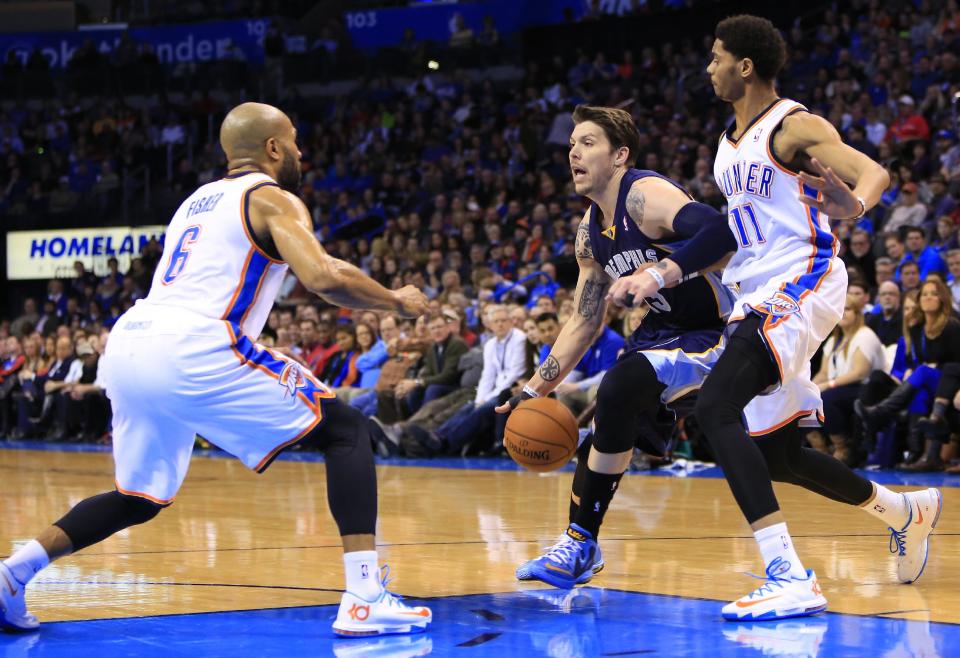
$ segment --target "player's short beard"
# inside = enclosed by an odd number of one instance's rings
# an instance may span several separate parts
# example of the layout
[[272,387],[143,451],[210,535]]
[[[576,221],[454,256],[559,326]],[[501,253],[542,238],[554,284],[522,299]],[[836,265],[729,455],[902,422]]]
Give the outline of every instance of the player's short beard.
[[277,181],[281,188],[292,193],[298,193],[302,176],[299,159],[293,154],[284,148],[284,155],[278,175]]

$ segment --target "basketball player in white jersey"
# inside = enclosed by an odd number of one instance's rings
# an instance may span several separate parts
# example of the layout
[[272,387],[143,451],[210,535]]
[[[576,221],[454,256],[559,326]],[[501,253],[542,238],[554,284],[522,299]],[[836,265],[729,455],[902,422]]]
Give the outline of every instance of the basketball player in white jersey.
[[[715,177],[728,202],[728,222],[740,245],[724,271],[724,282],[739,289],[724,351],[702,387],[695,412],[740,507],[753,530],[766,566],[767,581],[753,592],[722,608],[724,618],[763,620],[808,615],[824,610],[827,605],[814,573],[801,566],[773,491],[770,478],[781,480],[784,470],[806,482],[816,478],[820,494],[861,507],[890,525],[900,581],[910,583],[920,577],[927,559],[928,537],[938,519],[942,498],[936,488],[901,495],[861,478],[835,460],[818,458],[801,448],[801,427],[816,424],[823,411],[818,388],[812,384],[809,360],[841,318],[846,290],[846,269],[837,257],[836,241],[829,231],[828,217],[857,219],[877,202],[890,180],[884,168],[842,142],[834,127],[799,104],[777,96],[774,80],[785,59],[785,44],[770,21],[752,16],[735,16],[719,23],[708,72],[718,96],[733,105],[736,121],[724,132],[715,162]],[[678,279],[678,267],[665,259],[658,264],[660,278],[644,273],[616,282],[608,295],[622,305],[628,295],[643,296]],[[813,468],[820,472],[820,478],[805,477]]]
[[359,309],[386,310],[414,318],[428,310],[426,296],[412,286],[391,292],[353,266],[327,255],[313,234],[310,213],[293,192],[300,186],[300,158],[294,126],[280,110],[267,105],[245,103],[233,109],[222,123],[220,141],[228,160],[228,176],[200,188],[183,202],[168,227],[162,260],[157,268],[149,295],[118,319],[101,362],[114,413],[115,490],[86,499],[0,565],[0,626],[20,632],[37,628],[37,619],[26,611],[24,593],[27,583],[49,562],[92,545],[125,528],[151,520],[173,500],[187,472],[195,437],[198,433],[261,473],[281,450],[296,443],[314,445],[325,452],[328,500],[343,541],[346,588],[333,629],[339,635],[362,636],[423,631],[433,618],[428,608],[407,606],[387,591],[381,579],[374,539],[377,509],[376,478],[367,421],[295,362],[254,342],[262,329],[288,266],[309,289],[329,302]]

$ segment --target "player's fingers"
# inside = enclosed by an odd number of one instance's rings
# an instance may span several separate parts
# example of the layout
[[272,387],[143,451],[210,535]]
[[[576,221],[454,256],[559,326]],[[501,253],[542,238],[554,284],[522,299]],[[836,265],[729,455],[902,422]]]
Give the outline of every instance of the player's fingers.
[[821,211],[823,210],[823,206],[821,202],[816,199],[816,198],[804,195],[798,195],[798,198],[801,202],[810,207]]
[[511,412],[511,408],[509,403],[505,403],[495,408],[495,412],[499,414],[503,414]]
[[806,172],[800,171],[799,176],[804,184],[808,185],[816,189],[822,189],[825,184],[825,179],[812,175]]

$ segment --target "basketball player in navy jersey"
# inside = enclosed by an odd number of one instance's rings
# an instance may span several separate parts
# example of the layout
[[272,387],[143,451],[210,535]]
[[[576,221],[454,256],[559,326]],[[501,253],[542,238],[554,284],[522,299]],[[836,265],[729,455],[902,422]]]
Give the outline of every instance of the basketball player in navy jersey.
[[548,355],[521,394],[497,409],[506,414],[523,399],[549,394],[577,364],[604,326],[606,292],[615,280],[670,257],[681,264],[686,276],[674,287],[653,292],[644,299],[650,310],[628,343],[624,356],[607,372],[599,387],[592,445],[582,450],[572,488],[570,524],[558,543],[542,556],[524,564],[516,571],[519,579],[538,579],[563,589],[587,581],[604,565],[596,540],[602,520],[638,442],[647,453],[664,454],[665,443],[657,429],[658,417],[684,413],[682,405],[700,385],[718,357],[722,332],[734,298],[716,273],[698,274],[737,248],[725,218],[713,208],[694,201],[681,186],[659,174],[632,168],[639,151],[639,134],[629,113],[620,109],[578,106],[572,114],[576,125],[571,136],[569,159],[576,191],[593,201],[577,230],[576,251],[580,272],[575,295],[576,312],[564,327]]
[[[900,495],[858,476],[840,462],[802,446],[801,426],[816,423],[823,410],[818,388],[811,381],[809,360],[842,316],[847,280],[826,217],[857,219],[877,202],[890,181],[882,166],[842,142],[834,127],[796,102],[777,97],[774,80],[785,59],[785,45],[778,31],[767,19],[737,15],[718,24],[708,72],[718,97],[732,104],[736,119],[721,137],[714,174],[728,201],[730,228],[737,237],[738,250],[724,269],[724,282],[739,289],[724,351],[700,390],[695,414],[712,446],[736,500],[755,534],[766,568],[767,579],[758,589],[722,608],[726,619],[766,620],[813,614],[828,606],[814,574],[801,565],[773,491],[771,480],[790,481],[838,501],[859,506],[890,526],[900,581],[910,583],[920,576],[927,560],[928,538],[937,521],[942,505],[940,493],[934,488]],[[646,297],[685,274],[682,266],[667,259],[645,272],[618,280],[607,295],[616,304],[629,305],[629,296]]]

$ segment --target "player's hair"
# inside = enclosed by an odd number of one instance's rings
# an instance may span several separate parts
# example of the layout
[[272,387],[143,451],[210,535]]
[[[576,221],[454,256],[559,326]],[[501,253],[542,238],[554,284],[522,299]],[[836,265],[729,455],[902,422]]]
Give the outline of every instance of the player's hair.
[[629,112],[618,108],[603,107],[580,104],[575,107],[572,117],[575,124],[590,121],[601,127],[614,150],[624,147],[628,149],[626,164],[629,168],[634,166],[639,155],[640,141],[640,134]]
[[[834,337],[833,351],[841,350],[845,359],[848,355],[849,347],[857,333],[865,324],[865,317],[859,308],[855,308],[854,318],[854,322],[849,332],[841,328],[839,324],[835,328],[833,333]],[[845,299],[845,305],[852,302],[848,293]]]
[[768,82],[773,80],[781,70],[786,60],[786,47],[785,42],[778,29],[767,19],[751,15],[742,14],[726,18],[717,25],[714,36],[723,42],[723,48],[739,59],[751,59],[758,78]]
[[552,312],[543,312],[534,318],[535,323],[540,324],[540,323],[550,321],[559,322],[557,314]]

